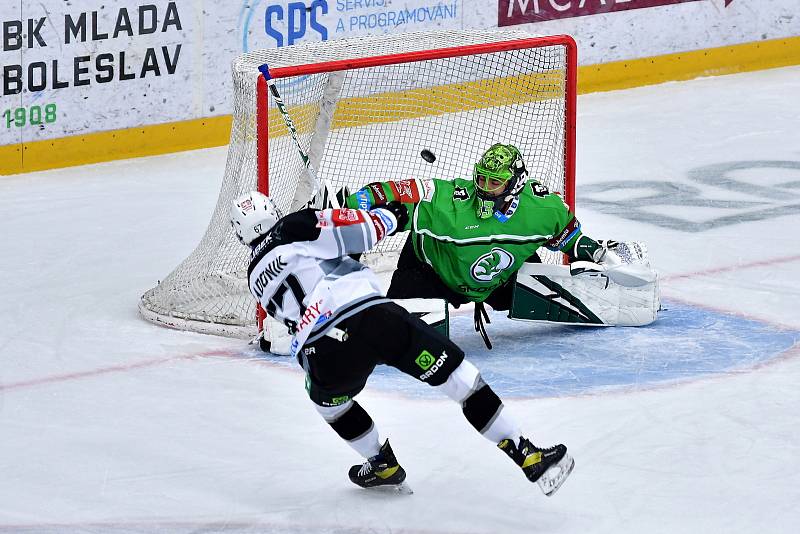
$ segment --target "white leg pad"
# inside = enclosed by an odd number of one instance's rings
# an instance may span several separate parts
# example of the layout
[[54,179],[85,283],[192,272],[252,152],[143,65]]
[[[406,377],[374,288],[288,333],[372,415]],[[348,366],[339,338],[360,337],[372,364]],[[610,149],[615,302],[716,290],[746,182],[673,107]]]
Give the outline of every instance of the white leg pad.
[[575,262],[570,266],[546,264],[525,264],[518,273],[514,292],[512,308],[509,315],[513,319],[590,325],[627,326],[640,326],[650,324],[656,319],[660,306],[660,296],[657,273],[648,267],[624,265],[616,268],[615,274],[620,274],[622,269],[640,269],[635,278],[638,285],[632,286],[619,284],[603,266],[589,262]]

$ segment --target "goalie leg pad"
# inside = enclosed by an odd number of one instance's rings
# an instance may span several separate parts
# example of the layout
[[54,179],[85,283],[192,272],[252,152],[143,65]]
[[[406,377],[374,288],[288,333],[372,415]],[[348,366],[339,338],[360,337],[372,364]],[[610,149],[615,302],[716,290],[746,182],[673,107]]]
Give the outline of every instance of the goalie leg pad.
[[654,322],[660,307],[660,297],[657,274],[652,270],[649,282],[645,276],[638,277],[643,283],[634,287],[619,284],[606,273],[605,267],[589,262],[577,262],[570,266],[539,264],[525,264],[518,273],[509,317],[513,319],[587,325],[643,326]]

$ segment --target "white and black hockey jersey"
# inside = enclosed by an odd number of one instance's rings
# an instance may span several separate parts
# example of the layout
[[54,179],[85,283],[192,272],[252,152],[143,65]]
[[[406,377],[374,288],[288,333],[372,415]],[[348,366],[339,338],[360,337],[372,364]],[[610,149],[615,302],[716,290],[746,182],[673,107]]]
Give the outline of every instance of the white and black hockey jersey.
[[366,267],[348,256],[369,250],[388,234],[395,230],[396,219],[385,210],[328,209],[324,210],[305,209],[288,215],[279,220],[270,232],[254,242],[248,274],[249,288],[266,312],[276,319],[285,323],[295,335],[290,348],[293,356],[307,342],[311,342],[324,335],[340,321],[370,306],[389,301],[383,294],[377,277]]

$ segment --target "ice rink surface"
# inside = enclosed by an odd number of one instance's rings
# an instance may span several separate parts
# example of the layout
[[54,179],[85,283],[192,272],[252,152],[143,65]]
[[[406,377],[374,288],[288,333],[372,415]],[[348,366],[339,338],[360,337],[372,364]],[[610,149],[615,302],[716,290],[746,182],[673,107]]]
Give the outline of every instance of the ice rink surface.
[[646,328],[579,329],[514,323],[496,313],[488,329],[496,348],[486,352],[464,309],[453,314],[453,336],[506,400],[507,407],[537,444],[566,443],[577,461],[574,473],[555,497],[545,498],[504,456],[466,424],[459,407],[392,371],[377,374],[359,399],[391,442],[416,494],[407,496],[361,491],[346,479],[347,468],[361,459],[324,424],[305,395],[302,371],[284,360],[262,355],[241,341],[167,330],[141,320],[136,313],[139,298],[197,245],[214,208],[225,163],[224,148],[0,178],[0,532],[56,532],[495,533],[559,533],[796,533],[800,518],[800,321],[796,312],[800,288],[800,240],[795,233],[800,214],[800,68],[787,68],[579,97],[577,211],[586,233],[594,237],[646,241],[661,278],[665,308],[658,322]]

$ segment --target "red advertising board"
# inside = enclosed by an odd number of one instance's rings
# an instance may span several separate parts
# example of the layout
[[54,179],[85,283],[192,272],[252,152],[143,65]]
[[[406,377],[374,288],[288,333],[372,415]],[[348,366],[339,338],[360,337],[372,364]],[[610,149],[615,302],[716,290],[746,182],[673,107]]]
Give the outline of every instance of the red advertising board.
[[[707,2],[712,0],[498,0],[498,25],[502,27],[520,24],[540,22],[551,20],[637,9],[672,5],[690,2],[706,1]],[[734,0],[725,0],[725,7],[729,4]]]

